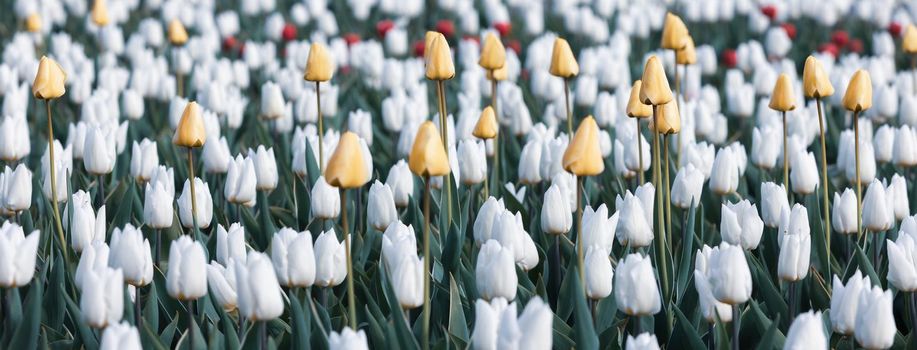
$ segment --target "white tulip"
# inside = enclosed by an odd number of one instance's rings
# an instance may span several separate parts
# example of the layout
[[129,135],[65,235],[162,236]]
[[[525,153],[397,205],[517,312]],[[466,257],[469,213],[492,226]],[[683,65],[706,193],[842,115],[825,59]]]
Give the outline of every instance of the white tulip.
[[393,269],[389,270],[393,289],[401,307],[404,309],[413,309],[422,306],[424,302],[423,287],[424,279],[423,258],[418,258],[416,254],[405,254],[398,259]]
[[498,200],[491,196],[485,202],[478,211],[473,227],[475,242],[480,245],[493,238],[492,231],[495,221],[505,209],[502,199]]
[[635,316],[653,315],[659,312],[661,308],[661,299],[650,258],[642,256],[638,253],[628,254],[625,259],[619,262],[614,278],[614,288],[615,298],[621,310],[628,315]]
[[284,228],[273,235],[271,247],[271,257],[276,275],[281,284],[288,287],[309,287],[315,282],[316,268],[316,260],[311,235],[308,231],[298,232],[289,228]]
[[[468,185],[478,184],[482,182],[486,179],[488,170],[487,165],[487,160],[485,146],[483,142],[471,140],[461,140],[458,149],[458,160],[460,171],[461,183]],[[520,179],[523,177],[520,172]],[[520,167],[522,162],[520,159]]]
[[122,229],[116,227],[112,234],[110,247],[111,254],[109,262],[110,266],[114,268],[118,268],[123,271],[125,282],[136,287],[140,287],[145,286],[151,282],[153,278],[153,264],[149,241],[143,237],[143,233],[129,223]]
[[[897,129],[894,139],[892,154],[892,160],[896,165],[907,168],[917,165],[917,142],[912,127],[908,125],[904,125]],[[913,100],[913,97],[908,97],[902,100],[902,104],[907,100]]]
[[849,235],[857,232],[857,201],[855,192],[849,188],[846,188],[841,196],[835,193],[834,197],[832,213],[832,225],[835,231],[839,233]]
[[105,206],[99,208],[98,212],[94,213],[91,202],[91,196],[85,192],[80,190],[72,194],[72,203],[68,203],[63,212],[64,213],[69,213],[71,204],[73,205],[72,216],[72,222],[69,215],[63,215],[64,219],[64,226],[69,226],[71,229],[70,233],[71,245],[75,252],[79,253],[94,240],[104,240],[106,236],[106,211]]
[[30,136],[28,122],[25,117],[8,116],[0,118],[0,159],[8,161],[17,161],[28,155],[31,151]]
[[613,278],[614,274],[609,257],[609,252],[603,248],[598,246],[592,245],[586,251],[584,263],[585,269],[586,295],[591,299],[597,300],[602,299],[611,294]]
[[862,219],[863,226],[868,230],[874,232],[881,232],[889,229],[895,222],[894,212],[893,208],[889,208],[885,186],[877,180],[873,180],[870,184],[866,192],[863,200]]
[[217,227],[216,259],[219,263],[229,267],[231,260],[245,260],[247,253],[245,239],[245,231],[243,226],[239,223],[232,223],[227,231],[220,223]]
[[218,140],[212,140],[204,144],[201,155],[203,162],[203,169],[205,172],[222,174],[227,172],[232,159],[226,138],[221,136]]
[[336,218],[340,212],[340,195],[338,189],[328,184],[323,176],[317,178],[311,192],[312,195],[311,208],[312,217],[324,220]]
[[[64,190],[67,186],[69,176],[72,172],[72,152],[69,146],[66,149],[62,147],[59,141],[55,140],[54,144],[55,160],[54,168],[55,170],[55,179],[57,191],[57,202],[66,202],[68,199],[68,193]],[[44,197],[50,200],[52,199],[49,155],[46,147],[46,151],[42,157],[42,188]]]
[[811,248],[811,242],[809,234],[784,234],[780,243],[780,250],[778,264],[778,276],[782,281],[795,282],[801,280],[806,277],[808,272]]
[[403,158],[390,168],[390,170],[386,179],[386,183],[392,190],[396,206],[400,208],[404,208],[408,205],[410,197],[413,195],[414,185],[414,179],[406,161]]
[[256,151],[249,148],[248,156],[253,159],[257,181],[257,189],[260,191],[273,191],[277,186],[279,177],[273,148],[265,149],[264,145],[259,145]]
[[[586,206],[582,216],[582,235],[580,236],[582,240],[582,247],[587,247],[596,246],[608,252],[612,250],[619,217],[618,213],[608,216],[608,209],[606,205],[602,204],[594,211],[591,206]],[[645,237],[625,237],[623,240],[630,243],[635,246],[639,245]],[[651,233],[648,240],[652,239]],[[618,235],[619,241],[622,237]]]
[[860,294],[860,298],[854,333],[858,344],[863,347],[869,349],[884,349],[889,348],[893,345],[896,332],[895,318],[893,314],[893,297],[891,291],[885,290],[878,286],[874,286],[871,288],[866,287]]
[[829,349],[828,336],[825,331],[821,311],[816,312],[811,310],[797,316],[790,327],[784,345],[784,349],[795,350],[822,349]]
[[26,237],[23,230],[19,225],[6,221],[0,228],[0,287],[5,288],[17,288],[28,284],[31,280],[35,271],[35,264],[37,256],[37,250],[40,237],[39,231],[34,231]]
[[898,220],[902,220],[910,214],[907,183],[905,178],[896,173],[892,177],[891,182],[886,189],[887,195],[887,199],[893,204],[888,209],[893,210],[895,219]]
[[270,81],[269,81],[261,86],[261,103],[260,116],[266,119],[271,120],[277,119],[283,116],[285,107],[285,104],[280,86]]
[[195,177],[195,185],[196,215],[192,216],[192,212],[190,183],[187,179],[184,183],[183,190],[177,201],[182,225],[187,228],[192,228],[194,224],[192,219],[196,218],[198,227],[202,228],[206,228],[210,226],[213,215],[213,202],[208,185],[199,178]]
[[860,295],[862,291],[871,287],[870,277],[862,275],[858,268],[853,276],[849,278],[845,286],[835,274],[832,284],[832,291],[830,309],[830,318],[834,332],[844,335],[850,335],[854,334],[856,318],[859,312]]
[[115,140],[102,129],[98,127],[90,127],[87,131],[84,147],[83,160],[86,171],[93,175],[99,176],[111,173],[115,165],[116,157],[116,153]]
[[628,189],[622,199],[619,194],[616,198],[616,207],[620,211],[615,215],[620,214],[619,219],[621,224],[616,233],[619,243],[625,246],[638,247],[648,246],[654,238],[652,217],[653,209],[653,203],[651,198],[655,191],[652,185],[648,183],[638,188],[637,196],[633,196]]
[[4,209],[14,212],[18,212],[27,210],[31,207],[32,193],[32,173],[24,164],[20,164],[13,170],[8,167],[4,167],[4,171],[0,176],[0,209]]
[[628,335],[625,350],[656,350],[660,349],[656,336],[650,333],[642,333],[635,338],[631,335]]
[[510,300],[515,299],[518,280],[515,269],[515,260],[512,247],[503,247],[498,241],[490,239],[483,244],[479,253],[475,269],[478,293],[483,299],[490,300],[499,297]]
[[557,184],[552,184],[545,193],[541,214],[541,229],[546,233],[554,235],[564,234],[570,231],[572,224],[572,219],[571,212],[568,201],[564,198],[560,188]]
[[207,267],[207,279],[211,294],[216,301],[225,311],[229,312],[235,310],[238,304],[238,297],[236,289],[235,264],[233,259],[226,267],[213,260]]
[[765,126],[754,128],[752,136],[752,151],[751,156],[753,164],[762,169],[769,170],[775,166],[781,151],[782,144],[774,141],[782,137],[781,130],[772,127]]
[[74,283],[78,290],[82,290],[87,272],[103,268],[108,268],[109,264],[110,247],[103,241],[94,241],[89,246],[85,247],[80,257],[74,276]]
[[125,321],[121,321],[123,322],[110,324],[104,330],[100,344],[100,350],[142,350],[143,348],[140,339],[139,330]]
[[709,262],[708,275],[714,297],[719,301],[730,305],[734,305],[744,303],[750,298],[752,290],[752,284],[751,273],[746,260],[744,251],[741,247],[728,244],[724,242],[718,247],[714,249],[709,258]]
[[873,144],[875,160],[880,163],[887,163],[892,161],[896,129],[888,125],[883,125],[876,130],[873,140]]
[[542,178],[540,172],[540,164],[542,157],[542,142],[537,140],[527,142],[520,155],[518,166],[519,182],[523,184],[536,184],[541,182]]
[[758,216],[757,207],[747,200],[743,200],[737,203],[727,203],[722,205],[721,226],[721,235],[724,241],[734,245],[738,245],[747,250],[751,250],[756,249],[760,241],[764,226],[763,222]]
[[179,239],[173,241],[170,247],[169,262],[166,278],[166,284],[169,295],[180,301],[195,300],[200,298],[207,294],[206,262],[204,249],[201,243],[194,241],[186,235],[182,235]]
[[508,308],[512,308],[511,312],[515,314],[515,304],[508,304],[505,298],[497,297],[490,300],[489,302],[483,299],[477,299],[475,302],[475,317],[474,328],[472,334],[472,344],[476,350],[495,350],[497,346],[499,330],[501,323],[502,316]]
[[737,188],[739,179],[739,169],[732,151],[727,148],[722,148],[716,153],[716,157],[713,163],[713,172],[710,178],[709,187],[714,193],[721,196],[735,192]]
[[340,333],[332,331],[328,338],[329,348],[331,350],[367,350],[369,349],[366,336],[364,330],[360,330],[355,333],[350,327],[345,327]]
[[272,320],[280,316],[284,310],[283,293],[278,282],[269,257],[265,254],[258,252],[250,252],[245,261],[234,261],[235,267],[236,288],[238,300],[238,309],[245,318],[256,322]]
[[319,235],[314,244],[315,264],[315,277],[314,284],[323,287],[333,287],[338,285],[344,281],[347,275],[346,262],[346,252],[344,243],[338,241],[335,233],[333,229],[324,232]]
[[227,201],[230,203],[252,207],[256,204],[257,188],[256,189],[257,181],[254,161],[249,157],[245,158],[240,154],[229,162],[228,171],[224,187],[224,195]]
[[159,164],[159,158],[157,148],[157,142],[144,138],[140,143],[134,142],[132,147],[131,164],[130,170],[132,176],[142,182],[148,181]]
[[83,321],[93,328],[105,328],[111,324],[115,324],[121,321],[123,315],[124,301],[124,278],[121,270],[106,267],[88,271],[84,276],[83,287],[80,302],[80,309]]
[[761,215],[764,222],[768,227],[778,227],[780,223],[782,212],[790,209],[786,190],[782,185],[778,185],[772,182],[762,183],[761,190]]
[[809,152],[804,154],[799,154],[792,158],[793,162],[790,173],[790,181],[792,185],[792,189],[794,193],[805,195],[813,193],[819,184],[818,170],[813,153]]
[[886,240],[887,244],[887,252],[889,264],[887,277],[888,281],[899,290],[907,292],[913,292],[917,291],[917,237],[911,234],[904,233],[900,233],[896,241]]
[[685,167],[679,169],[675,177],[671,190],[671,200],[673,205],[679,208],[688,209],[693,205],[695,206],[699,205],[703,188],[703,184],[705,180],[703,173],[696,169],[693,164],[688,163]]
[[398,219],[398,214],[391,189],[388,185],[384,185],[380,181],[376,180],[370,188],[368,197],[367,212],[367,221],[372,227],[379,231],[385,231],[390,224]]

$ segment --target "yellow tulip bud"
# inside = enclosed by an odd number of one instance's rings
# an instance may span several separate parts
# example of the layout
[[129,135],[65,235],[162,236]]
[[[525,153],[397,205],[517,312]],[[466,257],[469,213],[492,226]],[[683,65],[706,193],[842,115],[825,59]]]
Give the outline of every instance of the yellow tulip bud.
[[781,73],[778,78],[772,93],[769,105],[770,108],[777,111],[785,112],[794,110],[796,106],[795,97],[792,84],[790,78],[786,73]]
[[179,124],[173,136],[173,144],[184,147],[194,148],[203,146],[206,140],[206,131],[203,120],[200,106],[195,102],[191,100],[186,106],[181,117]]
[[864,111],[872,107],[872,87],[870,75],[867,71],[861,69],[856,71],[850,80],[842,102],[843,107],[849,111],[858,112]]
[[908,54],[913,54],[917,53],[917,28],[913,24],[909,24],[905,29],[902,41],[902,51]]
[[673,99],[673,95],[671,90],[662,64],[657,57],[654,55],[649,57],[646,63],[642,78],[642,82],[640,92],[640,100],[645,104],[659,106],[667,103]]
[[680,132],[681,127],[680,120],[680,116],[677,101],[674,99],[667,103],[659,106],[657,108],[658,115],[655,119],[655,123],[650,123],[651,129],[663,134],[674,134]]
[[110,21],[108,13],[108,9],[105,0],[95,0],[92,7],[91,12],[91,19],[96,26],[101,27],[106,26]]
[[487,79],[491,80],[502,81],[507,79],[508,78],[508,74],[507,67],[504,65],[505,66],[494,70],[490,70],[486,71],[486,75]]
[[695,45],[693,39],[689,35],[686,39],[686,44],[683,48],[676,51],[676,64],[683,65],[692,65],[696,63],[697,59]]
[[65,85],[66,79],[66,74],[58,63],[52,59],[45,56],[40,59],[38,70],[32,85],[32,92],[34,97],[38,99],[49,100],[61,97],[66,91]]
[[820,62],[813,56],[808,56],[805,62],[803,72],[803,87],[805,96],[809,98],[814,98],[818,99],[830,96],[834,94],[834,89],[829,79]]
[[506,55],[504,46],[498,37],[492,33],[488,33],[485,38],[481,51],[479,62],[479,65],[483,68],[489,70],[493,70],[501,68],[505,65]]
[[330,55],[325,46],[320,43],[313,42],[310,49],[307,61],[306,70],[304,77],[305,81],[319,82],[323,82],[331,80],[335,69],[334,63]]
[[451,51],[448,43],[446,39],[442,34],[437,33],[433,37],[429,47],[425,47],[426,63],[426,79],[439,81],[452,79],[455,74],[455,68],[453,63]]
[[27,17],[25,22],[25,26],[27,31],[33,33],[38,33],[41,29],[41,17],[37,13],[33,13]]
[[579,71],[579,67],[571,48],[566,40],[558,37],[555,40],[552,53],[552,58],[550,66],[550,74],[564,78],[570,78],[578,75]]
[[604,164],[600,146],[599,129],[593,117],[590,115],[585,118],[578,127],[563,156],[563,168],[567,171],[578,176],[592,176],[601,174],[604,169]]
[[410,170],[415,174],[419,176],[444,176],[450,172],[449,164],[445,149],[436,126],[430,121],[425,121],[418,129],[408,160]]
[[177,19],[173,19],[168,26],[168,38],[171,44],[175,46],[183,46],[188,40],[188,34],[183,24]]
[[429,60],[430,52],[431,52],[430,48],[432,47],[434,39],[435,39],[439,36],[442,36],[442,34],[438,32],[434,31],[426,31],[424,39],[424,58],[425,64]]
[[626,114],[632,118],[647,118],[652,116],[652,107],[640,101],[639,97],[641,89],[642,83],[640,80],[636,80],[633,84],[626,109]]
[[689,36],[687,28],[681,18],[669,12],[666,15],[662,34],[661,45],[662,49],[679,50],[684,48],[687,43],[686,40]]
[[477,123],[472,133],[473,136],[482,139],[493,139],[498,135],[499,126],[496,119],[495,112],[492,106],[487,106],[483,110]]
[[328,162],[324,175],[329,185],[345,189],[361,187],[369,181],[371,175],[366,170],[362,153],[362,148],[360,144],[359,138],[354,132],[345,132],[341,137],[335,150]]

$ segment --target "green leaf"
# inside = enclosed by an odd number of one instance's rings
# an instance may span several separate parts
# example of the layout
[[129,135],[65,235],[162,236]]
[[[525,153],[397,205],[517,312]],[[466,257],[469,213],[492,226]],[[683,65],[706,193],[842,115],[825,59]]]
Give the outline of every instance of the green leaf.
[[9,345],[13,349],[32,349],[38,347],[39,329],[41,323],[42,311],[43,281],[46,277],[48,265],[45,264],[41,271],[40,276],[36,276],[32,282],[25,303],[24,318],[17,328],[12,340]]
[[82,321],[81,311],[74,301],[69,297],[71,296],[65,294],[65,298],[69,315],[73,324],[76,325],[79,336],[80,339],[87,349],[97,349],[99,345],[95,335],[86,323]]
[[291,311],[291,321],[293,329],[292,339],[293,341],[293,347],[296,349],[310,349],[311,342],[310,339],[310,330],[311,326],[310,321],[310,314],[304,312],[302,305],[293,291],[290,291],[288,296],[290,301]]
[[598,337],[594,329],[592,315],[588,306],[587,302],[578,273],[572,273],[572,289],[575,305],[575,314],[574,335],[578,349],[599,349]]
[[462,295],[461,295],[457,284],[453,276],[450,275],[450,287],[449,292],[450,298],[449,315],[450,313],[448,328],[449,334],[461,340],[467,344],[469,341],[469,334],[463,307],[462,306]]
[[696,215],[696,207],[693,202],[688,212],[686,223],[683,228],[684,233],[681,240],[682,250],[678,266],[677,281],[677,300],[681,300],[686,290],[689,288],[688,283],[693,272],[693,251],[694,231]]
[[684,347],[692,349],[706,349],[706,346],[697,331],[694,325],[689,322],[679,307],[672,307],[676,320],[673,331],[672,336],[669,341],[669,348],[679,348]]

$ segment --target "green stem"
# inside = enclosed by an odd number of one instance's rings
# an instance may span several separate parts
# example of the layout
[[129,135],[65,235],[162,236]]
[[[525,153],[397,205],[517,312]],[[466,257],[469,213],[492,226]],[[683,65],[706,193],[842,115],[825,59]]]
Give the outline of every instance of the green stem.
[[582,204],[583,178],[580,176],[576,176],[576,206],[577,234],[576,238],[577,250],[577,260],[580,280],[584,293],[586,291],[584,259],[584,251],[583,247],[584,233],[582,227],[582,219],[583,211]]
[[324,146],[323,141],[323,116],[321,110],[320,85],[320,81],[316,81],[316,98],[318,126],[319,154],[319,161],[320,175],[324,175],[324,154],[323,150]]
[[[666,248],[665,229],[662,193],[660,187],[661,187],[662,177],[660,166],[660,151],[659,132],[653,131],[654,141],[654,157],[653,166],[656,202],[657,230],[656,228],[657,235],[655,240],[658,259],[659,269],[663,293],[666,298],[669,296],[668,273],[665,246]],[[653,123],[655,124],[658,117],[658,106],[653,106]]]
[[567,117],[568,135],[573,136],[573,117],[571,108],[570,104],[569,91],[569,83],[568,79],[564,78],[563,80],[564,88],[565,102],[565,106]]
[[56,168],[54,148],[54,136],[52,119],[51,104],[51,100],[45,100],[46,104],[48,129],[49,149],[49,166],[51,190],[51,198],[54,219],[62,252],[64,256],[64,260],[67,260],[68,254],[67,250],[59,212],[58,198],[57,193]]
[[[448,120],[446,114],[446,104],[444,84],[442,80],[437,80],[437,91],[439,103],[439,109],[441,129],[441,135],[443,144],[447,158],[447,163],[449,158],[448,131]],[[451,169],[450,172],[446,174],[443,184],[446,194],[447,206],[447,226],[452,224],[452,212]],[[499,167],[496,163],[495,167]],[[451,168],[451,162],[449,162],[450,166]]]
[[788,184],[789,180],[788,170],[789,172],[788,160],[789,156],[788,149],[788,145],[786,112],[782,112],[783,128],[783,183],[785,188],[788,194],[790,191]]
[[857,228],[858,240],[862,238],[862,230],[861,226],[862,216],[861,212],[862,210],[861,188],[859,146],[859,133],[858,112],[854,110],[853,117],[855,136],[855,161],[857,204]]
[[347,210],[347,190],[342,188],[340,191],[341,195],[341,212],[342,228],[344,235],[346,255],[347,279],[348,307],[348,312],[350,328],[356,331],[357,327],[356,316],[356,309],[353,278],[354,279],[352,263],[351,245]]
[[[821,101],[820,99],[816,99],[816,103],[819,121],[821,148],[822,177],[823,199],[823,205],[825,228],[824,232],[826,243],[826,256],[830,257],[831,247],[831,221],[829,199],[829,194],[827,172],[827,159],[825,133],[825,127],[822,114]],[[828,267],[828,274],[830,277],[830,268],[831,264],[829,262]]]
[[430,259],[430,177],[425,175],[424,179],[425,189],[424,187],[423,209],[424,218],[423,241],[423,249],[424,259],[423,263],[424,273],[423,291],[424,295],[422,330],[422,342],[424,350],[429,350],[429,334],[430,312],[430,289],[431,289]]
[[638,182],[637,186],[644,184],[644,178],[642,146],[642,134],[640,128],[640,118],[634,118],[636,122],[636,137],[638,149],[638,165],[639,169],[637,170],[638,178]]

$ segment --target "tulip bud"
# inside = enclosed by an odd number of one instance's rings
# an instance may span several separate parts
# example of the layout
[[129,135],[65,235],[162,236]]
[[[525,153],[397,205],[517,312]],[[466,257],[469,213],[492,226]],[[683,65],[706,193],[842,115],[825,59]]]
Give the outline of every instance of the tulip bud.
[[246,318],[255,322],[272,320],[283,314],[284,308],[283,294],[272,267],[271,262],[266,254],[258,252],[250,252],[244,261],[235,261],[235,279],[238,298],[238,306],[240,314]]
[[488,240],[481,248],[478,257],[475,269],[476,282],[479,295],[486,300],[491,300],[495,298],[504,298],[510,300],[515,299],[518,280],[515,269],[515,260],[512,247],[503,247],[497,240]]
[[400,257],[394,268],[390,271],[393,290],[402,309],[413,309],[422,306],[424,302],[423,285],[424,281],[423,258],[418,258],[416,254],[407,254]]
[[715,171],[710,178],[709,187],[714,193],[721,196],[735,192],[738,185],[739,173],[737,164],[732,150],[728,148],[722,148],[717,153],[712,167]]
[[778,185],[772,182],[762,183],[761,190],[761,215],[764,222],[768,227],[778,227],[780,224],[782,212],[790,210],[787,194],[783,185]]
[[630,316],[640,316],[653,315],[659,312],[661,308],[661,300],[650,258],[645,257],[638,253],[628,254],[618,265],[614,278],[614,288],[615,298],[621,311]]
[[199,242],[194,241],[187,236],[183,235],[173,242],[170,248],[169,261],[169,266],[166,280],[168,293],[173,297],[181,301],[191,300],[195,300],[207,294],[206,264],[205,255],[203,247]]
[[830,318],[834,332],[844,335],[850,335],[854,334],[856,318],[859,313],[859,308],[860,296],[863,290],[868,290],[871,285],[869,276],[863,276],[858,268],[852,277],[848,279],[846,287],[841,281],[836,274],[833,279],[830,309]]
[[11,163],[20,160],[31,153],[31,145],[29,133],[29,125],[27,120],[24,116],[20,117],[9,116],[0,118],[0,140],[4,140],[0,145],[0,159]]
[[238,223],[233,223],[230,227],[228,231],[221,224],[217,226],[216,260],[228,268],[231,266],[231,260],[244,260],[247,255],[245,244],[245,232],[243,227]]
[[864,348],[869,349],[885,349],[889,348],[893,345],[896,332],[895,318],[893,312],[893,297],[891,291],[885,290],[878,286],[871,287],[871,289],[867,287],[861,292],[858,311],[856,318],[855,330],[854,334],[858,344]]
[[183,46],[188,40],[188,34],[183,24],[177,18],[171,20],[168,25],[168,30],[167,28],[169,42],[174,46]]
[[749,268],[742,248],[724,242],[711,253],[709,260],[708,274],[714,297],[719,301],[731,305],[737,305],[745,302],[750,298],[752,290],[752,284],[751,273]]
[[425,51],[426,78],[430,80],[435,80],[439,81],[452,79],[455,75],[455,68],[452,59],[452,54],[448,43],[443,35],[439,33],[435,33],[431,40],[426,41],[431,45],[426,46]]
[[350,327],[345,327],[340,333],[332,331],[328,338],[329,349],[334,350],[364,350],[369,349],[366,336],[364,330],[360,330],[355,333]]
[[379,231],[385,231],[390,224],[398,219],[398,214],[395,205],[391,189],[387,185],[383,185],[380,181],[376,180],[370,188],[369,192],[367,208],[367,221],[372,227]]
[[793,188],[793,192],[804,195],[813,193],[819,184],[818,171],[815,159],[813,153],[809,152],[803,155],[801,154],[793,158],[792,157],[793,163],[791,167],[790,179]]
[[685,209],[689,209],[692,205],[699,206],[704,181],[704,177],[703,173],[695,168],[693,164],[687,164],[686,166],[679,169],[675,177],[671,190],[671,198],[672,204],[679,208]]
[[543,232],[554,235],[566,234],[570,229],[572,225],[572,219],[570,206],[568,201],[563,196],[561,188],[556,183],[551,185],[545,194],[541,214],[541,228]]
[[32,93],[35,98],[45,100],[56,99],[62,96],[66,91],[65,84],[67,76],[60,65],[54,60],[43,55],[38,65],[38,69],[32,85]]
[[781,132],[778,128],[766,126],[754,127],[752,135],[752,150],[751,154],[752,162],[760,168],[768,170],[773,168],[776,164],[779,155],[781,151],[781,143],[775,141],[782,137]]
[[554,42],[549,71],[551,75],[563,78],[571,78],[577,76],[579,73],[579,66],[568,42],[564,39],[557,37]]
[[619,211],[620,229],[615,233],[620,244],[624,246],[637,247],[644,247],[649,245],[652,241],[654,237],[652,216],[655,193],[655,189],[652,184],[649,183],[639,186],[636,197],[630,191],[626,191],[623,199],[619,194],[616,198],[616,207]]
[[834,94],[834,89],[828,76],[820,62],[813,56],[808,56],[805,62],[803,72],[803,85],[805,97],[818,99],[830,96]]
[[316,270],[314,284],[323,287],[333,287],[338,285],[344,281],[347,276],[346,261],[346,252],[344,242],[339,242],[333,229],[331,229],[320,234],[316,240],[314,245],[315,263]]
[[99,329],[105,328],[111,324],[115,324],[122,319],[124,306],[124,278],[121,269],[103,268],[88,271],[85,275],[80,302],[80,309],[83,321],[91,327]]
[[8,167],[4,167],[4,171],[0,176],[0,208],[14,212],[18,212],[27,210],[31,207],[32,191],[32,173],[24,164],[20,163],[14,170]]
[[681,50],[687,45],[687,41],[690,37],[686,26],[679,16],[678,16],[670,12],[667,13],[665,18],[660,46],[664,49],[675,50]]
[[747,200],[743,200],[737,203],[725,203],[722,205],[721,224],[721,235],[724,241],[733,245],[737,245],[747,250],[754,250],[760,241],[764,226],[763,221],[759,218],[756,206]]
[[254,162],[251,157],[243,158],[240,154],[229,163],[229,168],[224,187],[224,196],[229,203],[251,207],[255,206],[257,191],[257,179]]
[[727,323],[732,321],[731,306],[721,302],[716,299],[713,294],[709,278],[709,260],[714,251],[720,248],[712,248],[705,245],[695,254],[695,268],[694,272],[695,283],[701,310],[705,319],[709,323],[714,323],[718,321]]
[[72,223],[69,223],[71,216],[64,216],[64,226],[70,227],[70,231],[71,245],[75,252],[79,253],[93,241],[98,240],[104,241],[106,234],[106,211],[104,205],[99,209],[97,215],[94,211],[91,204],[91,196],[82,190],[80,190],[72,194],[72,202],[68,203],[64,210],[64,214],[70,212],[70,206],[73,205]]
[[104,241],[99,240],[94,241],[81,252],[80,257],[74,276],[74,284],[77,288],[77,290],[82,290],[88,273],[103,268],[108,268],[110,251],[109,247]]
[[104,329],[100,345],[100,350],[136,349],[142,349],[142,346],[138,329],[131,325],[125,321],[120,322],[122,323],[111,324]]
[[143,235],[141,231],[128,223],[123,229],[117,228],[113,231],[111,241],[111,250],[112,254],[109,262],[112,267],[121,269],[124,274],[125,282],[136,287],[142,287],[152,282],[153,276],[153,264],[149,242]]
[[[194,178],[195,184],[196,214],[197,224],[199,228],[205,228],[209,227],[213,216],[213,204],[209,186],[199,178]],[[183,226],[189,229],[193,227],[193,217],[192,217],[190,181],[186,180],[183,186],[183,191],[178,199],[179,217]]]
[[681,129],[681,124],[679,111],[677,101],[673,99],[667,103],[657,107],[657,111],[658,115],[654,119],[655,123],[650,124],[652,130],[666,135],[678,133]]
[[493,237],[492,230],[494,222],[505,209],[503,200],[498,200],[491,196],[484,203],[479,210],[474,222],[473,231],[475,240],[477,244],[482,245]]
[[386,185],[390,187],[392,191],[396,206],[400,208],[403,208],[407,206],[410,198],[413,194],[414,180],[411,174],[410,168],[404,159],[400,159],[397,163],[390,168],[386,181]]
[[872,107],[872,85],[869,73],[866,71],[861,69],[856,71],[850,80],[842,101],[844,108],[850,111],[857,112],[862,112]]
[[206,140],[206,131],[201,114],[202,114],[199,105],[193,101],[188,103],[185,107],[178,125],[172,140],[175,145],[184,147],[195,148],[203,146]]
[[842,234],[850,234],[857,233],[857,200],[855,192],[849,188],[846,188],[841,196],[835,193],[834,198],[832,214],[832,225],[835,231]]
[[[893,138],[891,138],[893,142],[892,159],[895,165],[907,168],[917,165],[917,142],[912,128],[907,125],[904,125],[897,129]],[[878,133],[874,139],[874,140],[878,140]]]
[[362,187],[370,178],[371,174],[368,173],[365,165],[358,136],[352,132],[345,132],[340,139],[331,158],[325,171],[325,175],[330,185],[344,189],[355,188]]
[[312,193],[311,212],[313,217],[324,220],[336,218],[339,214],[340,210],[340,195],[338,190],[327,183],[322,175],[316,181],[312,189]]
[[316,82],[326,82],[332,79],[335,68],[334,61],[324,45],[314,41],[311,45],[306,65],[306,71],[304,77],[305,81]]
[[642,90],[642,80],[637,80],[633,83],[626,109],[626,114],[632,118],[647,118],[652,116],[653,111],[651,106],[643,103],[640,98],[640,94]]
[[506,59],[506,50],[498,37],[492,33],[487,33],[484,39],[478,64],[483,68],[487,70],[496,70],[504,67]]
[[912,24],[908,24],[904,32],[902,40],[902,51],[907,54],[913,54],[917,53],[917,28]]
[[418,176],[443,176],[449,173],[450,169],[448,159],[443,144],[436,126],[431,121],[427,121],[420,125],[415,138],[408,161],[411,171]]
[[825,331],[822,319],[822,312],[816,312],[811,310],[797,316],[790,327],[784,345],[784,349],[829,349],[828,337]]
[[499,127],[494,110],[492,106],[486,106],[482,112],[472,132],[472,135],[481,139],[492,139],[496,137],[498,133]]
[[793,90],[792,83],[789,76],[785,73],[782,73],[778,78],[772,92],[769,107],[776,111],[785,112],[794,110],[796,108],[795,97]]
[[226,267],[213,260],[207,267],[207,280],[212,296],[216,301],[227,313],[237,309],[238,299],[235,271],[235,261],[231,260]]
[[612,293],[612,281],[614,274],[609,257],[609,252],[602,248],[594,245],[587,248],[584,264],[585,268],[585,273],[586,295],[591,299],[596,300],[603,299]]
[[673,95],[668,83],[661,61],[654,55],[649,57],[646,63],[641,81],[639,98],[644,104],[656,106],[663,105],[673,100]]
[[687,36],[685,40],[685,44],[684,48],[676,50],[675,53],[676,54],[675,59],[676,64],[683,65],[694,65],[697,61],[697,56],[694,42],[692,36]]
[[801,280],[806,277],[808,272],[811,248],[810,236],[807,234],[787,234],[782,235],[780,243],[780,250],[778,262],[778,276],[781,280],[789,282],[795,282]]
[[39,231],[35,230],[26,237],[22,227],[17,224],[7,221],[5,221],[0,228],[0,267],[0,288],[16,288],[27,285],[33,277],[35,272],[35,265],[40,235]]
[[414,232],[413,226],[407,226],[399,221],[395,221],[383,232],[381,259],[383,264],[389,271],[394,270],[397,264],[403,255],[412,255],[416,256],[417,252],[416,239]]
[[254,163],[255,173],[257,179],[257,183],[256,187],[258,191],[273,191],[277,186],[279,179],[275,157],[273,148],[265,149],[264,145],[259,145],[257,150],[249,149],[248,153]]
[[629,334],[628,335],[626,343],[625,350],[659,350],[660,348],[656,336],[650,333],[641,333],[635,338]]
[[870,184],[866,192],[862,205],[862,223],[865,228],[875,233],[881,232],[889,229],[893,225],[895,220],[893,208],[889,208],[885,186],[877,180],[873,180]]
[[604,163],[599,143],[599,129],[593,117],[588,115],[580,124],[575,133],[563,156],[563,168],[574,175],[581,176],[594,176],[602,173],[604,169]]
[[144,138],[140,143],[134,142],[132,148],[131,163],[131,175],[140,182],[144,182],[148,181],[158,166],[159,160],[157,149],[157,143],[146,138]]
[[93,5],[91,11],[91,19],[94,24],[99,27],[103,27],[107,25],[110,21],[106,0],[94,0]]
[[144,212],[143,210],[144,223],[148,226],[155,229],[161,229],[171,227],[173,218],[173,195],[167,192],[167,191],[160,182],[150,182],[146,184],[144,200]]
[[906,292],[913,292],[917,291],[917,258],[917,240],[913,234],[905,233],[899,233],[898,241],[887,240],[887,252],[889,264],[887,279],[896,289]]
[[105,131],[97,127],[90,127],[87,131],[84,147],[84,165],[88,173],[98,176],[111,173],[114,168],[116,159],[116,148],[114,142]]
[[462,183],[468,185],[474,185],[483,182],[487,176],[487,169],[486,148],[484,142],[472,140],[462,140],[459,144],[457,155],[460,171],[458,171]]
[[32,13],[26,18],[25,23],[26,30],[31,33],[38,33],[41,29],[42,25],[41,16],[36,13]]
[[267,120],[277,120],[284,116],[285,112],[285,104],[282,91],[281,93],[280,86],[270,81],[268,81],[261,86],[261,97],[260,114],[259,116]]
[[522,152],[519,159],[518,169],[519,183],[521,184],[532,185],[540,183],[542,181],[540,169],[540,163],[542,159],[542,153],[543,149],[541,140],[531,140],[523,148]]

